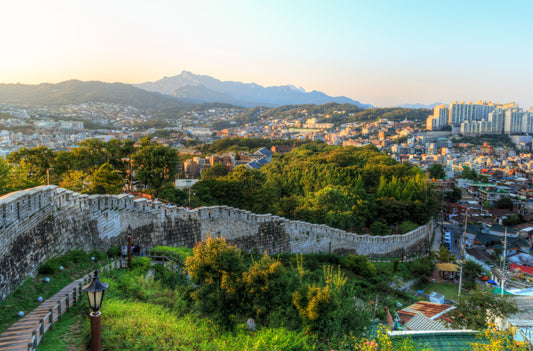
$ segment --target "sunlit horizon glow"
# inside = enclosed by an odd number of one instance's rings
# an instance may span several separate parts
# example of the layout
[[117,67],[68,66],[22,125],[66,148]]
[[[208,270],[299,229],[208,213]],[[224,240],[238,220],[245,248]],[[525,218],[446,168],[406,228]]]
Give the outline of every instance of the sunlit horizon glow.
[[524,108],[533,107],[533,96],[527,91],[533,76],[531,60],[533,48],[528,44],[533,25],[529,18],[533,2],[515,2],[513,6],[497,1],[351,1],[223,1],[123,0],[82,2],[62,0],[20,0],[4,4],[0,19],[0,30],[3,34],[0,62],[0,82],[29,84],[54,83],[72,79],[130,83],[153,81],[178,74],[184,70],[220,79],[271,86],[292,84],[308,91],[319,90],[333,96],[345,96],[381,107],[403,104],[488,100],[502,103],[514,101]]

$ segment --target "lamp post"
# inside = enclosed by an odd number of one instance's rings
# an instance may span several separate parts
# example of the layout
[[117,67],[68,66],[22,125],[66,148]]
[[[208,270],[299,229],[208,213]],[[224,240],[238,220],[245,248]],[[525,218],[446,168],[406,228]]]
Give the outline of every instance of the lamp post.
[[88,297],[90,306],[93,311],[90,314],[91,336],[91,351],[102,351],[101,334],[101,313],[99,310],[101,306],[105,290],[109,287],[109,284],[102,283],[99,279],[97,270],[95,270],[93,280],[89,284],[81,289],[86,292]]
[[131,236],[132,230],[131,225],[128,225],[128,267],[131,267],[132,253],[132,234]]
[[47,180],[47,185],[50,185],[50,171],[52,171],[55,169],[53,168],[49,168],[46,170]]

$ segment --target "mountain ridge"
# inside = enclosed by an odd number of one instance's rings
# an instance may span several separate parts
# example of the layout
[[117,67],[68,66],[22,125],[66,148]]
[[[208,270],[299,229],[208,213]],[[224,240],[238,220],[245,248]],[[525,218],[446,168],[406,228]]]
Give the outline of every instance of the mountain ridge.
[[0,103],[24,104],[33,105],[52,105],[75,104],[90,102],[94,102],[115,103],[134,106],[145,109],[160,108],[188,108],[188,104],[174,97],[155,92],[151,92],[123,83],[108,83],[97,81],[81,81],[76,79],[72,79],[58,83],[43,83],[34,85],[24,84],[0,84]]
[[[266,106],[270,107],[286,105],[309,104],[322,104],[331,102],[352,104],[362,108],[368,108],[373,106],[342,96],[332,97],[324,93],[314,90],[308,93],[302,87],[298,88],[293,85],[272,86],[264,87],[256,83],[245,83],[233,81],[221,81],[208,75],[200,75],[184,70],[180,74],[170,77],[166,76],[154,82],[146,82],[137,84],[133,86],[150,91],[176,96],[184,101],[228,103],[245,107]],[[222,100],[212,100],[217,98]]]

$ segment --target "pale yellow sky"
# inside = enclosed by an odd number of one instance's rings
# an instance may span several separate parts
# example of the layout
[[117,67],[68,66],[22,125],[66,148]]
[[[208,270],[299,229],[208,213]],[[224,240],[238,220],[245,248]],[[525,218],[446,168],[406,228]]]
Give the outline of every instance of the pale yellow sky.
[[[200,0],[196,1],[166,0],[97,0],[89,2],[74,0],[18,0],[4,3],[0,15],[1,50],[0,61],[0,83],[28,83],[57,82],[72,79],[133,83],[152,81],[187,70],[221,79],[257,83],[264,86],[292,84],[309,90],[319,90],[331,95],[342,95],[379,106],[390,106],[403,103],[425,103],[488,99],[504,102],[516,101],[528,108],[533,102],[528,90],[533,74],[530,59],[532,50],[527,33],[531,33],[533,26],[527,15],[533,7],[530,3],[508,9],[496,1],[474,1],[466,3],[455,0],[444,3],[409,0],[402,2],[379,0],[370,2],[361,0],[309,1]],[[498,42],[505,42],[505,50]],[[461,12],[455,11],[460,3]]]

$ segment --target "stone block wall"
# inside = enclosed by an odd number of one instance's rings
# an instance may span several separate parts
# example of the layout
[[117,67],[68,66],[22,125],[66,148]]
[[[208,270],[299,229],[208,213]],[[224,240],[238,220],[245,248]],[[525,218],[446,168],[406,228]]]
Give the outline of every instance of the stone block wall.
[[144,199],[135,199],[129,195],[84,195],[53,186],[42,186],[9,194],[0,198],[0,301],[48,259],[75,248],[105,250],[114,245],[120,246],[126,243],[128,235],[132,235],[133,243],[145,248],[160,245],[193,247],[195,243],[204,240],[209,236],[222,236],[245,250],[255,249],[272,254],[285,252],[302,253],[332,252],[361,254],[373,257],[400,257],[404,255],[423,254],[428,249],[433,229],[432,222],[404,235],[377,237],[353,234],[326,226],[291,220],[269,214],[255,214],[248,211],[223,206],[205,207],[190,210]]

